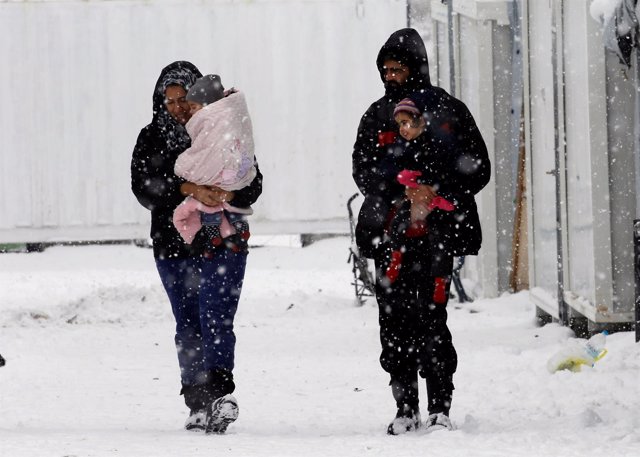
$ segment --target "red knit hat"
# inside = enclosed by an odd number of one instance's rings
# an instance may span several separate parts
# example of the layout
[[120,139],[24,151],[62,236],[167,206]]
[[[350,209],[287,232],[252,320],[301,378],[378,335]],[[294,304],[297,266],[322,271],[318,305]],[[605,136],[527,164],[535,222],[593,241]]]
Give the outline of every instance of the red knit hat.
[[413,116],[420,116],[421,114],[420,110],[416,106],[414,102],[410,98],[406,98],[398,102],[394,110],[393,114],[394,118],[398,113],[402,112],[406,112]]

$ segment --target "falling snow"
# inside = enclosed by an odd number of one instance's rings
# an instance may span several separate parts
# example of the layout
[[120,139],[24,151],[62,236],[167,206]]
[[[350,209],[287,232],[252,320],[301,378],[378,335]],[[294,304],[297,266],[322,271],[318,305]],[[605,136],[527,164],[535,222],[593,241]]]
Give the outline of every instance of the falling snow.
[[608,336],[608,354],[593,367],[577,372],[548,373],[547,361],[562,348],[575,342],[570,331],[555,324],[540,328],[534,324],[534,308],[525,292],[461,305],[450,300],[449,320],[460,360],[451,416],[458,430],[429,435],[420,433],[390,438],[384,432],[395,411],[386,376],[378,364],[379,346],[376,306],[371,301],[362,307],[354,306],[350,268],[346,261],[349,239],[335,238],[304,247],[258,247],[250,252],[246,279],[235,324],[238,338],[236,377],[240,416],[225,436],[207,436],[181,430],[187,412],[181,399],[170,308],[156,273],[151,250],[129,246],[53,247],[40,254],[0,254],[0,352],[8,361],[0,370],[0,456],[174,456],[178,455],[291,456],[386,456],[445,455],[449,457],[488,456],[635,456],[640,443],[640,348],[630,331]]

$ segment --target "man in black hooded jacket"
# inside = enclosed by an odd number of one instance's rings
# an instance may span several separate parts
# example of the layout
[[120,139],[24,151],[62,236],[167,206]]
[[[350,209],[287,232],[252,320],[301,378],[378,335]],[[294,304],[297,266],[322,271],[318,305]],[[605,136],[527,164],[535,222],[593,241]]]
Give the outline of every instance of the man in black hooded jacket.
[[[418,374],[426,379],[429,418],[426,423],[427,430],[452,429],[449,414],[453,389],[453,376],[457,367],[457,356],[447,324],[447,305],[454,256],[477,255],[481,242],[481,232],[474,195],[488,183],[491,171],[486,146],[472,116],[465,105],[441,89],[431,85],[426,50],[423,42],[416,29],[406,28],[394,32],[382,47],[375,62],[385,87],[385,95],[370,106],[361,119],[352,157],[353,177],[365,198],[358,217],[356,240],[361,254],[374,260],[376,268],[376,297],[379,308],[380,337],[382,348],[380,359],[383,369],[390,374],[390,385],[398,410],[386,432],[395,435],[415,430],[421,426],[418,391]],[[390,259],[388,224],[400,202],[407,197],[428,203],[437,191],[433,186],[420,185],[418,190],[407,191],[383,167],[390,156],[403,153],[405,144],[398,137],[398,128],[393,117],[393,111],[400,100],[416,93],[426,100],[438,100],[423,110],[424,118],[438,118],[439,123],[453,129],[444,152],[452,156],[449,160],[465,178],[465,185],[460,187],[455,201],[457,212],[452,224],[449,243],[430,243],[428,234],[407,244],[398,278],[391,285],[385,275]]]

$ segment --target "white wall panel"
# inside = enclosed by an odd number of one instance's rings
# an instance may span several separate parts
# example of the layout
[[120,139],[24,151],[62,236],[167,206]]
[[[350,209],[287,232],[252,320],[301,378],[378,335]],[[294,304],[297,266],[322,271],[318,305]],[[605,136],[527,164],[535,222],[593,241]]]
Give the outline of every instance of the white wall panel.
[[608,120],[607,124],[609,152],[608,156],[609,164],[611,207],[611,234],[612,274],[615,293],[613,307],[616,312],[630,309],[635,300],[634,265],[633,247],[631,241],[633,237],[633,219],[636,214],[635,169],[633,145],[634,141],[634,107],[636,92],[633,79],[622,71],[618,58],[612,53],[607,53],[605,65],[607,69],[607,88]]
[[0,86],[10,89],[0,110],[2,130],[0,184],[0,242],[127,238],[146,235],[148,215],[130,194],[129,160],[139,130],[150,121],[153,86],[162,67],[175,60],[191,60],[204,73],[219,73],[225,84],[245,90],[255,129],[256,153],[265,178],[263,195],[255,207],[254,220],[280,222],[346,220],[345,201],[356,189],[351,177],[351,152],[359,119],[370,103],[384,92],[375,65],[376,54],[390,33],[406,25],[406,2],[402,0],[255,0],[250,2],[228,0],[192,1],[36,1],[8,2],[0,0],[0,58],[6,71],[0,72]]
[[555,167],[554,152],[555,148],[554,133],[556,127],[554,121],[554,91],[552,27],[552,5],[548,2],[529,1],[528,57],[529,61],[529,95],[530,154],[528,163],[531,179],[529,192],[534,197],[529,199],[532,231],[528,235],[533,246],[531,258],[534,265],[532,284],[545,289],[549,293],[557,297],[557,257],[555,175],[549,174]]
[[612,303],[611,277],[611,258],[609,204],[609,175],[607,155],[607,137],[606,118],[607,114],[604,52],[599,26],[590,16],[587,4],[581,0],[565,1],[564,37],[565,81],[567,180],[567,197],[569,257],[570,268],[566,283],[572,292],[586,298],[592,303]]

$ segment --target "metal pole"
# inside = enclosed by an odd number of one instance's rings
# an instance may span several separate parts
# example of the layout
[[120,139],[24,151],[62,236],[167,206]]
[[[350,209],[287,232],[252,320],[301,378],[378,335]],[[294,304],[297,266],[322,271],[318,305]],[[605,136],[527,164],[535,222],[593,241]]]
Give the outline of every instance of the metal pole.
[[515,200],[516,193],[517,195],[521,136],[520,132],[523,114],[523,71],[522,48],[522,27],[520,17],[520,0],[513,0],[511,14],[512,63],[511,68],[512,79],[511,84],[511,126],[512,172],[512,195]]
[[455,96],[456,91],[455,76],[455,62],[454,39],[453,12],[453,0],[447,0],[447,9],[448,31],[448,38],[449,60],[449,75],[450,79],[449,86],[449,90],[450,94]]
[[635,88],[636,90],[635,99],[634,146],[635,168],[636,208],[636,218],[634,221],[634,264],[635,290],[635,338],[636,342],[640,342],[640,49],[636,47],[635,51],[636,59],[635,63],[636,69]]
[[635,341],[640,343],[640,219],[634,219],[634,266],[635,288]]
[[569,325],[569,319],[564,300],[564,265],[562,219],[563,196],[562,191],[562,176],[564,148],[560,130],[560,98],[559,91],[563,90],[564,82],[561,65],[563,56],[563,38],[562,33],[563,2],[559,0],[559,2],[554,2],[552,8],[552,56],[554,123],[554,133],[555,167],[553,171],[555,178],[556,210],[556,231],[557,253],[557,286],[558,314],[561,325]]
[[635,168],[635,178],[636,200],[636,218],[640,218],[640,49],[636,47],[635,52],[636,57],[635,66],[635,88],[636,92],[635,97],[635,111],[634,115],[635,119],[634,126],[634,146]]

